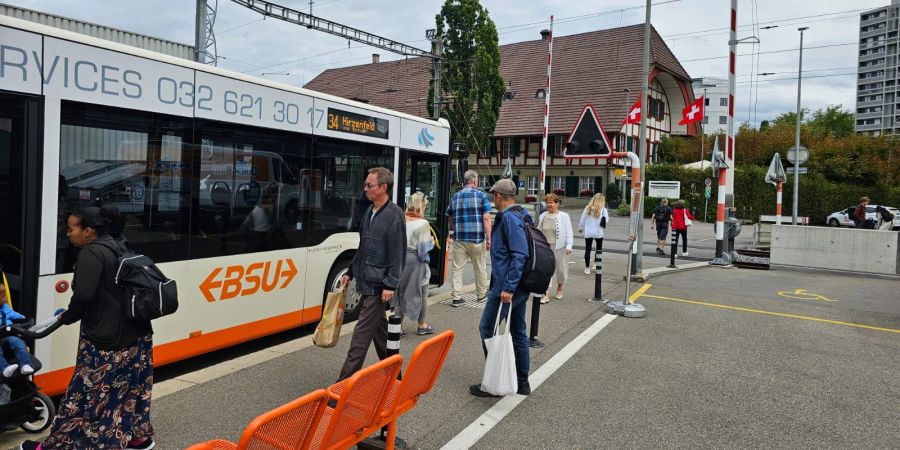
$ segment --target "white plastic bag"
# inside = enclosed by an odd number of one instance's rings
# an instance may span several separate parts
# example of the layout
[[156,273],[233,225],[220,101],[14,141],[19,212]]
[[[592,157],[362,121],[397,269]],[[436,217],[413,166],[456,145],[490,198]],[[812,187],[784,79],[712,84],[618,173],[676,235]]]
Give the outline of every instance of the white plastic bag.
[[485,368],[481,386],[482,391],[495,395],[502,396],[516,394],[518,390],[518,383],[513,342],[510,330],[510,323],[512,305],[508,304],[508,312],[505,322],[505,329],[503,334],[498,334],[500,330],[500,311],[505,304],[501,303],[496,322],[493,337],[485,339],[484,343],[487,349],[487,356],[485,362]]
[[685,226],[688,227],[692,225],[692,221],[689,217],[686,209],[683,209],[684,218]]

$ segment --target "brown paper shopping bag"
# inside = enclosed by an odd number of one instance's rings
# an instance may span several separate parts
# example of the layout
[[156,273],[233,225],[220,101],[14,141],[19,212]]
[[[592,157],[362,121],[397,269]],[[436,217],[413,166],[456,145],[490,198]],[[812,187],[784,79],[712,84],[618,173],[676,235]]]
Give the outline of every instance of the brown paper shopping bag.
[[324,348],[330,348],[334,346],[338,343],[342,323],[345,304],[345,297],[346,289],[342,288],[337,292],[329,292],[327,296],[323,312],[322,318],[315,331],[313,339],[315,345]]

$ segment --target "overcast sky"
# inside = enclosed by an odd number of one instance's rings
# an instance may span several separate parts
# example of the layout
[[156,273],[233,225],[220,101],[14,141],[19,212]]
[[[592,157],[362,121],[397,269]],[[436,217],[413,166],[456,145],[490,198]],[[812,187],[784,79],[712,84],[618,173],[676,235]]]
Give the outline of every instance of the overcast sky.
[[[859,11],[885,6],[891,0],[738,0],[738,38],[759,34],[760,45],[740,44],[738,54],[736,115],[739,121],[769,119],[796,108],[796,79],[800,26],[808,26],[804,44],[803,107],[814,110],[830,104],[842,104],[845,109],[854,109]],[[394,55],[354,43],[339,38],[272,19],[262,20],[260,15],[228,0],[219,0],[215,26],[220,67],[301,86],[326,69],[368,63],[373,52],[382,54],[382,61],[399,59]],[[611,0],[580,2],[565,0],[481,0],[499,29],[501,44],[537,39],[540,29],[547,27],[550,15],[556,15],[555,36],[559,36],[640,23],[644,20],[643,0]],[[655,0],[652,22],[691,76],[727,77],[729,0]],[[3,0],[15,5],[192,44],[194,40],[194,0]],[[444,0],[314,0],[313,14],[425,49],[424,30],[434,27],[434,18]],[[281,4],[308,12],[309,0],[275,0]],[[760,78],[757,85],[751,73],[774,73]],[[754,18],[759,27],[775,25],[779,27],[754,31]],[[759,52],[757,67],[753,52]]]

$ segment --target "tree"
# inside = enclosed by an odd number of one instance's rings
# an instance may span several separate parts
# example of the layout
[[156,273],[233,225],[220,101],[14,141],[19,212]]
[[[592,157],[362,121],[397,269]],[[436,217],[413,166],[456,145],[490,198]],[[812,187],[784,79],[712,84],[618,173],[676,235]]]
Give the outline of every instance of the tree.
[[[478,0],[446,0],[436,18],[436,33],[443,38],[444,61],[442,71],[441,94],[446,99],[450,99],[441,115],[449,120],[456,142],[462,143],[470,152],[477,151],[486,153],[498,119],[505,89],[504,81],[500,73],[500,53],[496,26]],[[428,103],[431,110],[434,87],[432,83]]]
[[[795,112],[786,112],[781,114],[771,121],[770,124],[773,127],[796,127],[796,117],[797,117]],[[805,108],[801,108],[801,123],[808,116],[809,110]]]
[[814,132],[826,133],[826,134],[837,137],[847,137],[854,133],[855,129],[855,118],[853,113],[842,109],[842,105],[829,105],[824,110],[820,109],[813,113],[812,118],[808,123]]

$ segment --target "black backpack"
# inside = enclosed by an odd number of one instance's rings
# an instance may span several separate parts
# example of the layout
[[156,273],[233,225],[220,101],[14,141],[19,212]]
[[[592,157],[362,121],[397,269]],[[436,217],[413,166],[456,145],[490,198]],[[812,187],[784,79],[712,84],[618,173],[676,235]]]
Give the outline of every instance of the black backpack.
[[[519,206],[514,206],[510,211],[516,213],[522,218],[529,250],[529,254],[518,289],[529,292],[543,295],[547,290],[555,270],[554,250],[549,244],[543,232],[535,226],[531,216]],[[495,226],[499,226],[504,213],[498,213]],[[508,244],[508,240],[504,234],[503,239]]]
[[148,321],[174,313],[178,309],[177,288],[176,282],[166,277],[149,257],[137,254],[115,242],[104,246],[111,249],[117,256],[118,265],[115,277],[115,284],[123,289],[122,297],[127,318],[137,321]]

